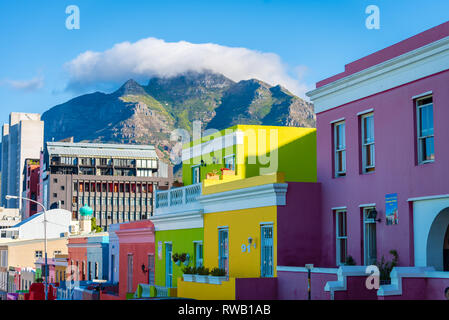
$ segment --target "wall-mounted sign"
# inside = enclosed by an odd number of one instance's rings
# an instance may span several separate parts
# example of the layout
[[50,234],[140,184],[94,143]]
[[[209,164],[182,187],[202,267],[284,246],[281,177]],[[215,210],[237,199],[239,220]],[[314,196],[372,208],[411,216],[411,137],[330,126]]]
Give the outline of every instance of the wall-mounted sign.
[[386,225],[393,225],[398,224],[398,198],[397,193],[393,193],[395,194],[387,194],[385,197],[385,205],[386,221]]
[[158,259],[161,260],[162,260],[162,241],[159,241],[158,244]]

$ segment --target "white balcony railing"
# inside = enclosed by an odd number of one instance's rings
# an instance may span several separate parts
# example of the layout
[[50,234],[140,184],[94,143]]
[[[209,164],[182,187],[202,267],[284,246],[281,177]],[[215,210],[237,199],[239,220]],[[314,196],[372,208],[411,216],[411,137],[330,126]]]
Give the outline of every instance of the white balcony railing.
[[155,210],[155,215],[160,214],[173,213],[178,212],[184,210],[193,210],[199,208],[199,204],[198,199],[202,192],[202,184],[201,183],[183,187],[166,190],[158,191],[156,193],[155,201],[156,205]]

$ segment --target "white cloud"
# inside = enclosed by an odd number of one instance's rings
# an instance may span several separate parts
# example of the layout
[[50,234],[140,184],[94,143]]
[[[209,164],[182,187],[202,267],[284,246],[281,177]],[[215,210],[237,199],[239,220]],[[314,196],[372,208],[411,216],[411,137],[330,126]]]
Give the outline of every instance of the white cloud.
[[11,80],[7,79],[0,82],[1,85],[6,85],[16,90],[29,92],[38,90],[44,86],[44,78],[42,77],[34,77],[33,79],[27,80]]
[[104,52],[98,52],[86,51],[65,65],[70,75],[68,89],[95,87],[103,83],[118,83],[128,80],[129,78],[142,79],[154,76],[166,77],[173,76],[189,71],[199,71],[210,70],[224,75],[235,81],[245,80],[255,78],[266,82],[272,85],[280,84],[292,92],[303,97],[310,87],[305,84],[300,77],[293,77],[289,75],[288,68],[277,54],[261,52],[244,48],[229,47],[211,43],[199,44],[190,43],[185,41],[173,42],[167,42],[163,40],[154,38],[146,38],[133,43],[127,42],[119,43]]

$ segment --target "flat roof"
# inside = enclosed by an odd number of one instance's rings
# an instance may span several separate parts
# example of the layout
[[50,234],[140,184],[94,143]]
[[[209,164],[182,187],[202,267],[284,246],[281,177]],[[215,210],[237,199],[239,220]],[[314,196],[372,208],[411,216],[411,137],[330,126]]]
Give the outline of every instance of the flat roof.
[[105,157],[128,158],[146,158],[157,159],[158,157],[154,145],[138,145],[116,144],[107,144],[85,143],[52,142],[47,142],[47,152],[51,155],[69,156],[78,157]]

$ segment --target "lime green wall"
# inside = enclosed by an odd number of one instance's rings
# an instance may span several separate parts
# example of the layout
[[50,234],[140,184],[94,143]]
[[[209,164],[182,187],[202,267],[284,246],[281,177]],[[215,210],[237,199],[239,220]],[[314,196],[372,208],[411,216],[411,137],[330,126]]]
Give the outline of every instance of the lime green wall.
[[[194,241],[203,241],[204,235],[204,228],[196,228],[194,229],[185,229],[161,231],[156,231],[155,239],[156,241],[156,260],[155,264],[156,274],[156,285],[161,286],[165,286],[165,272],[166,268],[165,261],[165,242],[171,242],[173,247],[173,253],[188,253],[190,256],[189,266],[194,266],[195,259],[194,246]],[[173,263],[173,287],[177,287],[177,278],[182,276],[182,268],[184,268],[183,263],[179,266]],[[159,242],[162,242],[162,258],[159,260],[158,247]]]
[[[192,184],[192,166],[200,164],[202,159],[206,164],[206,167],[200,167],[201,182],[206,178],[206,174],[214,170],[219,170],[225,167],[224,162],[224,157],[232,154],[236,154],[236,174],[240,179],[266,174],[278,172],[284,172],[286,181],[297,182],[316,182],[317,178],[316,155],[316,129],[310,128],[247,125],[237,125],[221,131],[217,134],[205,137],[200,140],[185,145],[184,149],[188,148],[192,146],[209,141],[218,136],[229,134],[237,130],[244,131],[244,145],[234,146],[191,159],[183,163],[183,181],[186,186]],[[215,155],[217,159],[217,164],[212,164],[212,159]],[[265,168],[264,172],[260,172],[260,168]],[[262,157],[267,156],[266,162]],[[277,159],[277,163],[274,163],[273,159]]]

